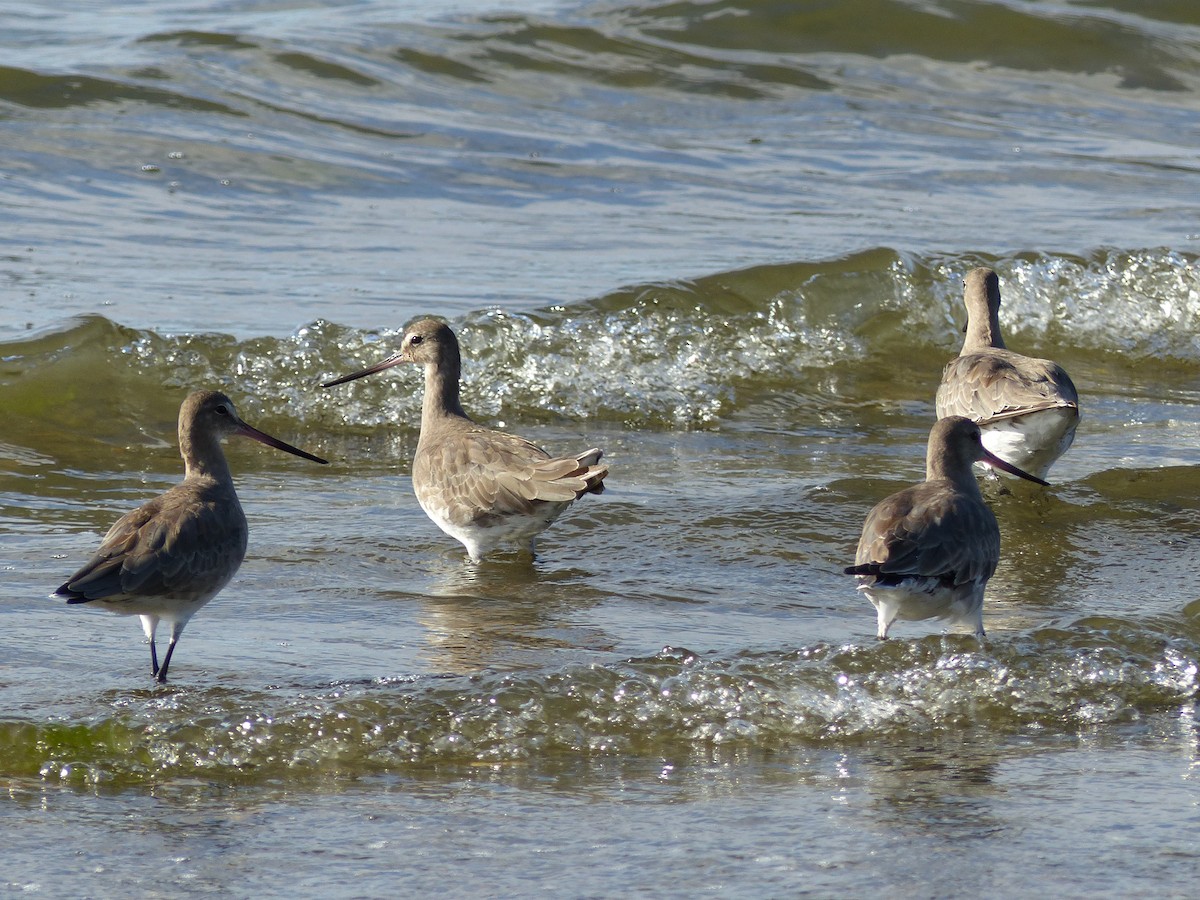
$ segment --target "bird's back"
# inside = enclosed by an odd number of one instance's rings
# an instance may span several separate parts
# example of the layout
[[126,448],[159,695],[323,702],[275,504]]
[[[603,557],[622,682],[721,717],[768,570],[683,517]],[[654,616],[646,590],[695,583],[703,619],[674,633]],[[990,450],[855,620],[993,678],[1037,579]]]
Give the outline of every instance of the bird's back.
[[231,579],[245,556],[248,532],[245,517],[235,497],[221,485],[186,481],[120,518],[109,530],[94,556],[55,592],[74,604],[95,601],[132,603],[138,598],[210,599]]
[[994,516],[982,499],[962,491],[945,479],[924,482],[894,494],[877,504],[867,516],[857,550],[854,574],[874,576],[878,580],[893,580],[906,577],[931,577],[945,580],[948,586],[989,579],[994,572],[999,560],[1000,543],[999,528]]
[[544,450],[516,435],[492,430],[466,419],[444,423],[429,440],[423,429],[413,464],[414,489],[423,507],[432,515],[437,514],[458,527],[473,524],[485,525],[512,516],[531,516],[542,503],[569,503],[585,492],[601,492],[608,467],[597,464],[603,453],[595,448],[575,457],[551,457]]
[[936,396],[936,410],[939,418],[960,414],[980,424],[1054,408],[1078,408],[1078,396],[1075,386],[1064,369],[1053,361],[1024,356],[1005,349],[985,348],[956,357],[946,365]]

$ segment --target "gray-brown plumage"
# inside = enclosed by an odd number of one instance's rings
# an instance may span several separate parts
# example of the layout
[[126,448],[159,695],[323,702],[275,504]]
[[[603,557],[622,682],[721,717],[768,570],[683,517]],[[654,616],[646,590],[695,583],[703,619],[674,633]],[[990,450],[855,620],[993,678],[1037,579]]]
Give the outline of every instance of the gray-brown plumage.
[[426,373],[420,435],[413,463],[413,487],[422,509],[444,532],[461,542],[475,562],[501,544],[513,543],[533,549],[534,541],[572,501],[586,493],[600,493],[609,467],[599,463],[603,451],[594,448],[574,456],[554,457],[521,437],[487,428],[471,420],[460,404],[461,359],[458,341],[449,325],[428,318],[412,324],[404,333],[399,353],[364,370],[324,383],[327,388],[405,363],[421,365]]
[[856,564],[843,572],[859,576],[859,589],[865,592],[877,611],[877,636],[885,640],[893,621],[944,618],[973,625],[977,635],[984,635],[982,612],[985,586],[997,567],[1000,553],[1000,532],[995,517],[985,503],[971,466],[981,460],[1013,474],[1042,484],[1046,483],[992,455],[982,446],[979,426],[964,417],[948,417],[937,421],[928,439],[925,481],[887,497],[868,513],[856,553]]
[[[254,429],[239,418],[230,399],[220,392],[198,391],[189,395],[181,406],[178,425],[180,452],[185,464],[184,481],[121,518],[108,531],[95,555],[54,592],[71,604],[94,603],[118,614],[139,615],[150,645],[153,677],[164,682],[175,646],[189,619],[227,584],[242,563],[247,546],[248,528],[220,442],[227,435],[240,435],[322,464],[326,461]],[[160,620],[171,624],[170,643],[160,668],[154,636]]]
[[1000,331],[998,314],[1001,302],[998,277],[992,269],[980,267],[969,271],[964,281],[964,300],[968,317],[964,342],[960,355],[946,366],[936,397],[937,416],[964,415],[982,426],[984,444],[993,454],[1039,477],[1044,477],[1053,463],[1071,446],[1079,420],[1079,402],[1076,388],[1063,368],[1052,361],[1024,356],[1007,349]]

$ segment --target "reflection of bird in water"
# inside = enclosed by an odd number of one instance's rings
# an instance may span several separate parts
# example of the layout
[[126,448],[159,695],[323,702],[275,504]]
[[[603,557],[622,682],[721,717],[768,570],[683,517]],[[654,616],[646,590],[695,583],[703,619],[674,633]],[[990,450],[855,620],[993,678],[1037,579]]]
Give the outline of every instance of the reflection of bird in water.
[[1004,829],[1006,823],[996,816],[995,799],[1001,789],[995,784],[1000,761],[988,748],[960,740],[936,741],[931,745],[927,736],[918,743],[900,743],[887,750],[858,757],[861,761],[861,781],[868,793],[877,801],[876,808],[884,823],[923,834],[941,833],[954,842],[965,837],[986,837]]
[[534,567],[508,563],[501,565],[464,566],[456,564],[434,572],[434,580],[418,601],[420,605],[416,618],[425,630],[426,656],[434,669],[447,672],[475,672],[492,668],[515,669],[544,667],[547,652],[554,652],[563,663],[576,659],[589,659],[598,651],[611,652],[612,640],[601,627],[579,623],[582,612],[602,602],[606,596],[588,585],[589,572],[573,569],[544,572]]

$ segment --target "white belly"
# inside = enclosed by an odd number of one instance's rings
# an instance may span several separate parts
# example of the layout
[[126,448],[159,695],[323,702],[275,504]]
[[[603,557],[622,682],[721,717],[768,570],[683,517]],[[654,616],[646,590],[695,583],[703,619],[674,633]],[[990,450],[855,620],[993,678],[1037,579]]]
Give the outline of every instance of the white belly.
[[976,634],[983,635],[982,610],[984,594],[984,582],[963,584],[953,588],[933,586],[934,579],[919,579],[911,585],[904,584],[893,586],[865,583],[859,586],[877,610],[878,627],[877,636],[886,638],[894,620],[916,621],[931,619],[944,619],[972,626]]
[[533,540],[550,525],[570,503],[537,503],[532,513],[527,515],[511,515],[490,522],[486,525],[478,524],[459,525],[451,522],[445,511],[428,506],[418,498],[427,515],[442,531],[463,544],[472,560],[477,561],[500,545],[516,545],[533,553]]
[[1072,444],[1079,418],[1077,409],[1068,406],[1039,411],[1009,419],[1003,419],[981,425],[983,444],[990,452],[1029,473],[1044,479],[1050,467]]

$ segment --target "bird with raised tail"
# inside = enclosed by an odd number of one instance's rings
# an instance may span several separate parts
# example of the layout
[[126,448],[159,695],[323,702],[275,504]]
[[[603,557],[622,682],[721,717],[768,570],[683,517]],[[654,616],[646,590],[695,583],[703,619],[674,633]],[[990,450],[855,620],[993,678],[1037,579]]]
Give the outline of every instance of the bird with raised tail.
[[602,493],[609,467],[600,463],[603,451],[593,448],[573,456],[553,457],[524,438],[484,427],[471,419],[460,404],[461,355],[458,340],[450,327],[438,320],[424,319],[411,324],[403,335],[399,353],[363,370],[323,383],[323,388],[341,384],[406,362],[424,367],[425,385],[420,430],[412,471],[413,490],[423,510],[441,530],[464,545],[472,561],[477,562],[500,545],[515,544],[533,554],[535,540],[573,501],[587,493]]
[[996,456],[1043,479],[1053,463],[1072,445],[1079,420],[1079,398],[1074,384],[1063,368],[1053,361],[1024,356],[1007,349],[1001,333],[998,314],[1001,302],[998,276],[992,269],[983,267],[971,270],[964,279],[964,301],[968,317],[961,354],[946,366],[936,396],[936,414],[940,418],[959,414],[981,425],[984,445]]
[[[259,431],[241,420],[228,396],[212,390],[191,393],[181,405],[178,423],[179,449],[185,465],[184,481],[122,517],[108,531],[94,556],[54,592],[71,604],[92,604],[118,614],[138,615],[150,645],[153,678],[164,683],[177,643],[188,621],[226,586],[242,563],[247,547],[248,527],[220,441],[227,436],[240,435],[323,465],[327,461]],[[171,625],[169,646],[160,666],[155,639],[159,622]]]
[[998,458],[982,446],[980,427],[966,418],[954,416],[938,420],[928,438],[925,481],[889,496],[874,507],[867,516],[857,548],[855,565],[845,568],[844,573],[859,576],[859,587],[877,610],[877,637],[886,639],[895,620],[949,619],[953,623],[969,623],[979,637],[985,636],[982,611],[985,586],[997,568],[1000,556],[1000,530],[995,516],[985,502],[971,467],[979,460],[1014,475],[1045,485],[1044,481]]

